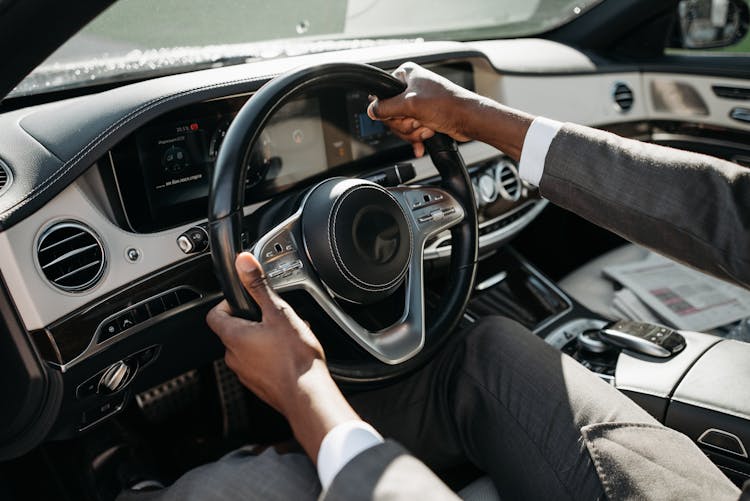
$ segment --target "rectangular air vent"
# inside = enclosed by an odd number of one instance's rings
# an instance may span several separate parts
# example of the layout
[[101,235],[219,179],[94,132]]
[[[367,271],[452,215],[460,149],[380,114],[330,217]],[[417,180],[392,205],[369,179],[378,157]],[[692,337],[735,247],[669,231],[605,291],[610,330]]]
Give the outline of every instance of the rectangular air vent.
[[722,86],[718,86],[712,86],[713,93],[718,97],[726,99],[743,100],[750,100],[750,88],[738,87]]

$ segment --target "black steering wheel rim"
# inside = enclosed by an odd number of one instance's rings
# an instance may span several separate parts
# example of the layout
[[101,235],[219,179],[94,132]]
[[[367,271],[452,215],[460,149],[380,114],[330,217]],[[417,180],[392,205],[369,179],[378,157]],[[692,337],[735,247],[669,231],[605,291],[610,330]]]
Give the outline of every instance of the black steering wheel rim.
[[[228,129],[216,162],[210,188],[208,219],[213,264],[225,296],[234,314],[254,320],[260,319],[259,310],[242,286],[236,273],[234,262],[237,254],[243,250],[241,239],[245,189],[245,168],[247,158],[265,126],[276,111],[292,99],[319,86],[328,85],[362,89],[381,97],[390,97],[401,93],[405,88],[404,83],[382,70],[369,65],[352,63],[331,63],[301,68],[273,79],[261,88],[241,109]],[[349,363],[341,362],[329,363],[330,371],[341,381],[355,383],[385,381],[412,371],[431,359],[460,320],[473,289],[477,258],[478,238],[476,206],[471,181],[455,141],[440,133],[425,142],[426,148],[441,177],[441,187],[453,196],[464,208],[464,219],[451,229],[452,249],[448,285],[436,309],[436,315],[426,327],[426,343],[420,352],[411,359],[395,365],[388,365],[378,361]]]

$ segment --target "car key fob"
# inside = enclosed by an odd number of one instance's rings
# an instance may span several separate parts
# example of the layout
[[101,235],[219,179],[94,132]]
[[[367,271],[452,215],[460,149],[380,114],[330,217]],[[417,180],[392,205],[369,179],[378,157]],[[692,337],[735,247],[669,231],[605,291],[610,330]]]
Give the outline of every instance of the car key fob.
[[681,334],[674,330],[661,326],[648,323],[621,320],[607,325],[601,329],[600,337],[607,342],[628,350],[646,355],[662,358],[668,358],[682,351],[686,347],[685,339]]

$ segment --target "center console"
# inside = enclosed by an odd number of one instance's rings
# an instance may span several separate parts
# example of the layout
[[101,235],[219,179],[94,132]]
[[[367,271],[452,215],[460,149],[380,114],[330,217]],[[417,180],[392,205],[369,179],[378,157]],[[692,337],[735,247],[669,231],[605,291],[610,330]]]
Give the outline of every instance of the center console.
[[[703,333],[680,331],[677,335],[684,339],[684,346],[671,356],[646,355],[611,345],[602,345],[586,334],[605,328],[610,322],[591,312],[568,296],[519,254],[511,249],[504,249],[480,261],[475,295],[467,307],[467,314],[472,320],[489,315],[502,315],[515,319],[554,347],[569,355],[629,397],[662,423],[689,436],[722,471],[739,486],[750,477],[750,344]],[[654,333],[669,330],[654,326]]]

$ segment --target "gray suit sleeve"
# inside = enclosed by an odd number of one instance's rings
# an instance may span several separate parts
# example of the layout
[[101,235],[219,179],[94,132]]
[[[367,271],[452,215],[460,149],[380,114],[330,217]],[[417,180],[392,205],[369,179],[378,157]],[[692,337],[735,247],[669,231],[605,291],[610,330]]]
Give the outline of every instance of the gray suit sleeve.
[[364,451],[351,460],[336,476],[327,490],[321,494],[320,500],[328,501],[387,500],[392,501],[403,500],[426,499],[441,501],[446,500],[454,501],[459,499],[428,467],[412,456],[396,442],[386,441],[385,443],[375,446]]
[[729,162],[707,156],[622,138],[616,135],[572,124],[565,124],[553,141],[548,152],[540,185],[540,193],[552,202],[577,214],[632,241],[718,277],[750,289],[750,170]]

